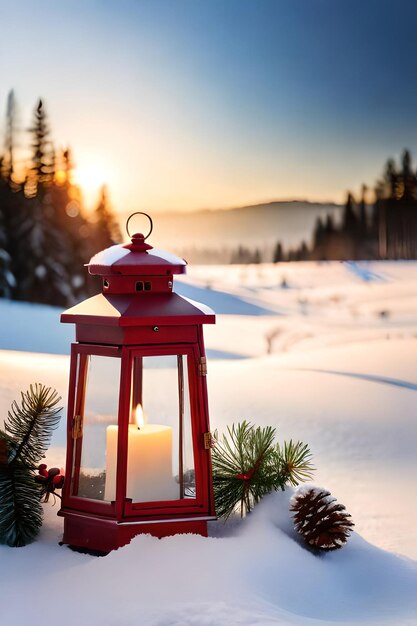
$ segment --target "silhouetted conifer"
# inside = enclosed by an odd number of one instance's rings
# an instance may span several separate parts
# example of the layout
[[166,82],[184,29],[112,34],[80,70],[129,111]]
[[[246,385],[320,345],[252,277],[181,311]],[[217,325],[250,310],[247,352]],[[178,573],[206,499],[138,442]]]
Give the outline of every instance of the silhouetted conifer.
[[313,236],[314,246],[316,248],[323,244],[325,239],[325,229],[321,218],[317,218],[315,225]]
[[366,210],[366,199],[367,187],[364,183],[362,186],[362,192],[360,205],[359,210],[359,223],[360,231],[362,238],[367,236],[368,228],[368,224]]
[[73,173],[72,175],[73,165],[70,147],[65,148],[67,149],[57,152],[55,180],[49,191],[51,195],[56,225],[59,231],[64,234],[65,238],[64,246],[65,250],[63,261],[68,279],[69,290],[68,295],[70,303],[78,301],[89,294],[88,278],[82,267],[95,252],[93,248],[91,239],[93,232],[90,222],[84,216],[81,205],[81,195],[79,189],[72,183]]
[[72,160],[69,149],[55,154],[50,139],[47,119],[42,101],[37,102],[34,114],[34,120],[29,131],[31,135],[32,159],[23,184],[18,181],[15,174],[14,153],[16,127],[15,116],[16,105],[13,92],[10,92],[7,103],[4,144],[6,153],[0,157],[0,296],[66,306],[87,295],[92,287],[86,283],[82,267],[97,250],[93,237],[94,229],[90,221],[83,217],[79,190],[71,183]]
[[403,152],[401,161],[402,163],[402,173],[404,177],[410,176],[412,175],[411,160],[411,155],[409,150],[405,149]]
[[106,186],[103,186],[100,192],[99,202],[96,208],[94,216],[94,222],[93,237],[95,252],[102,250],[122,241],[120,229],[108,202],[108,196]]
[[40,98],[34,112],[34,117],[33,126],[29,128],[32,138],[32,165],[28,177],[25,191],[28,196],[34,196],[37,194],[38,186],[45,187],[51,184],[53,180],[54,160],[54,152],[51,144],[49,140],[49,128],[42,100]]
[[388,192],[382,191],[383,195],[387,195],[392,198],[396,198],[399,197],[398,185],[398,181],[396,167],[394,159],[389,159],[386,164],[385,172],[384,177],[385,186],[388,188]]
[[304,241],[303,240],[299,250],[299,260],[301,261],[305,261],[309,259],[309,249],[306,242]]
[[412,200],[416,198],[416,178],[412,170],[412,164],[411,155],[409,150],[404,150],[401,161],[402,163],[402,170],[400,178],[401,196],[404,200],[408,201]]
[[1,172],[2,177],[11,185],[13,181],[14,167],[15,134],[16,120],[15,122],[16,105],[14,91],[12,90],[8,93],[6,113],[5,138],[5,152],[2,159]]
[[24,298],[34,302],[49,303],[65,306],[72,302],[72,291],[68,273],[66,267],[68,253],[67,238],[64,231],[59,228],[59,220],[57,207],[54,203],[53,193],[54,155],[49,138],[49,129],[42,101],[40,99],[34,111],[34,122],[30,130],[32,137],[32,164],[25,189],[29,196],[26,205],[27,209],[25,219],[22,227],[25,232],[24,240],[26,247],[27,263],[20,279],[20,283]]
[[239,245],[237,249],[232,253],[230,260],[230,264],[258,264],[262,262],[262,255],[260,249],[251,250],[245,246]]
[[[12,260],[8,250],[8,233],[6,227],[6,212],[8,208],[9,201],[9,197],[11,193],[8,182],[10,182],[0,174],[0,297],[11,297],[12,291],[15,284],[15,280],[11,270],[11,262]],[[0,157],[0,172],[3,172],[3,157]]]
[[354,199],[351,193],[348,193],[344,211],[343,220],[343,229],[348,236],[354,237],[357,235],[358,227],[358,219],[354,207]]
[[376,192],[377,198],[374,209],[374,228],[378,242],[379,258],[404,259],[417,258],[417,177],[412,168],[410,151],[404,150],[401,160],[401,169],[397,169],[392,158],[388,163],[384,175],[383,181],[378,184]]
[[325,231],[326,236],[336,231],[335,230],[332,214],[328,214],[326,218],[326,221],[324,229]]
[[273,262],[276,263],[282,262],[284,259],[283,250],[281,242],[278,242],[276,245],[273,256]]
[[1,246],[2,250],[3,295],[7,297],[17,297],[19,290],[19,279],[27,262],[24,252],[19,245],[25,213],[25,200],[23,192],[14,177],[14,151],[16,140],[16,102],[13,91],[10,91],[7,100],[5,127],[5,154],[0,167],[1,186],[0,193],[0,205],[2,240]]

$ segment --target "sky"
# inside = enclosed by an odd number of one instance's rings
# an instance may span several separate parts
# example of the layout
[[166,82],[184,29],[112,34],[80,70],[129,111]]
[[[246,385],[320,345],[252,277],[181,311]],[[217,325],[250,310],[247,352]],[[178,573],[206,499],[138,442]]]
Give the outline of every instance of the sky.
[[0,127],[3,131],[7,94],[13,87],[18,105],[21,148],[28,143],[27,133],[38,97],[44,99],[55,147],[71,145],[76,166],[75,177],[82,187],[87,205],[93,206],[101,183],[107,183],[114,208],[122,213],[137,210],[163,211],[230,207],[279,199],[303,199],[342,202],[348,189],[358,193],[362,183],[373,185],[389,156],[398,157],[406,146],[417,156],[417,4],[412,0],[147,0],[73,0],[64,3],[51,0],[0,0]]

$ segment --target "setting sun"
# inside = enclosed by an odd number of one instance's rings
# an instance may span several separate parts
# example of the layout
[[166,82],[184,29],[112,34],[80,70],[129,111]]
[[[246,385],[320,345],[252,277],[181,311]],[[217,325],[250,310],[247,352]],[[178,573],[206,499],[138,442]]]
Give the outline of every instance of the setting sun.
[[77,165],[74,171],[74,183],[80,187],[86,203],[89,208],[96,202],[100,188],[104,185],[107,184],[109,179],[106,168],[102,167],[92,160],[91,163]]
[[77,167],[75,171],[75,180],[77,184],[78,184],[87,192],[94,189],[95,190],[102,185],[106,183],[106,175],[102,168],[93,164],[88,166],[84,166],[81,168]]

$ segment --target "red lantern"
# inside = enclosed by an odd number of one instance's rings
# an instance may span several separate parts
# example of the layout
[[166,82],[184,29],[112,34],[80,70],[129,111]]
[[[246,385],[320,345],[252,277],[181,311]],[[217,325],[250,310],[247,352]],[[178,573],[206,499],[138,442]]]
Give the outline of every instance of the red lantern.
[[137,534],[148,533],[158,537],[187,532],[207,535],[207,521],[215,518],[211,473],[209,423],[206,380],[206,363],[202,325],[215,322],[214,313],[204,305],[188,300],[173,292],[173,275],[186,272],[186,261],[148,245],[143,234],[134,234],[130,244],[113,246],[93,257],[88,265],[89,274],[102,276],[103,292],[62,313],[61,322],[76,324],[76,343],[72,344],[68,407],[66,476],[59,515],[64,517],[64,543],[92,551],[107,552],[126,544]]

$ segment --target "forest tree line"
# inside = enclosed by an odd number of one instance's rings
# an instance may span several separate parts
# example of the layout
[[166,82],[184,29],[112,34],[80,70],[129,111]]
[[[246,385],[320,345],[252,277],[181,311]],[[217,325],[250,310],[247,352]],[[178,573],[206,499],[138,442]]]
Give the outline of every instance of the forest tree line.
[[[413,168],[411,155],[408,150],[404,150],[398,165],[393,158],[388,160],[381,178],[377,182],[373,190],[363,184],[358,199],[349,191],[339,218],[335,219],[332,214],[317,219],[309,241],[302,241],[300,245],[294,248],[285,247],[285,241],[277,241],[271,257],[271,250],[238,245],[235,249],[221,252],[221,263],[228,262],[235,264],[255,264],[271,261],[275,263],[298,261],[411,259],[417,259],[417,173]],[[368,200],[373,191],[374,201]],[[209,257],[207,252],[205,263]]]
[[[19,163],[17,146],[21,147],[21,132],[17,127],[15,98],[12,90],[8,95],[5,122],[4,150],[0,152],[0,297],[67,307],[99,291],[100,287],[96,278],[89,276],[83,266],[95,253],[121,241],[121,233],[116,219],[110,208],[105,188],[102,188],[96,209],[88,215],[83,208],[80,188],[73,183],[74,164],[70,147],[56,150],[53,144],[45,105],[41,99],[36,103],[30,125],[25,132],[30,156],[24,164]],[[273,255],[273,262],[316,260],[417,259],[417,173],[413,170],[410,152],[405,150],[398,166],[391,158],[374,190],[375,200],[372,206],[367,201],[368,188],[363,184],[359,201],[348,193],[341,221],[336,224],[331,215],[317,220],[310,242],[302,242],[298,248],[286,250],[284,242],[277,242]],[[241,245],[228,252],[200,250],[205,262],[225,262],[224,257],[228,255],[230,264],[257,264],[271,259],[262,258],[266,251]]]
[[417,259],[417,172],[413,169],[411,155],[408,150],[404,150],[399,165],[392,158],[387,161],[382,177],[378,180],[374,189],[375,200],[372,204],[368,203],[366,197],[369,191],[366,185],[362,185],[360,200],[355,199],[352,193],[348,192],[340,223],[336,223],[330,214],[325,220],[317,218],[310,246],[305,241],[295,250],[284,251],[282,243],[278,242],[275,249],[273,261],[340,260]]
[[53,143],[44,101],[39,99],[34,109],[31,123],[25,133],[30,155],[28,161],[22,164],[17,161],[17,146],[21,146],[21,133],[18,129],[16,118],[16,101],[12,90],[7,99],[5,127],[4,148],[0,155],[0,296],[18,300],[51,304],[67,307],[98,291],[94,278],[90,277],[83,266],[96,252],[121,241],[121,234],[116,220],[109,206],[105,188],[102,188],[97,206],[91,215],[87,215],[83,209],[80,189],[73,182],[73,162],[70,148],[55,150]]

